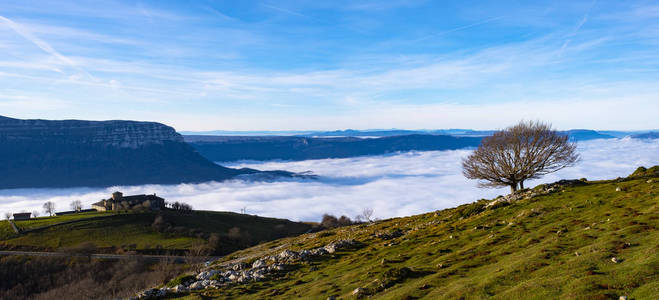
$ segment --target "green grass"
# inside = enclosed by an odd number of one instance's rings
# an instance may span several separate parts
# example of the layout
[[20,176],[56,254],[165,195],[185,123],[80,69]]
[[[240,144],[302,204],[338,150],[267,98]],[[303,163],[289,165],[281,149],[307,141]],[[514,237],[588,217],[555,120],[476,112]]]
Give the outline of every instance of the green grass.
[[[352,238],[364,245],[356,250],[343,251],[308,264],[301,264],[298,269],[274,280],[202,291],[180,296],[184,299],[293,299],[327,299],[331,294],[345,300],[354,298],[350,292],[359,287],[366,289],[372,298],[386,299],[617,299],[622,294],[631,299],[655,299],[659,293],[659,191],[656,174],[621,182],[613,181],[589,182],[584,186],[566,188],[559,192],[518,201],[495,209],[484,209],[482,201],[442,211],[331,230],[329,234],[308,234],[269,242],[231,254],[218,263],[241,257],[257,257],[274,254],[282,250],[273,248],[282,245],[291,250],[309,249],[324,245],[334,240]],[[378,239],[375,234],[399,229],[405,232],[404,236],[390,240]],[[612,256],[621,259],[619,263],[611,262]],[[653,176],[654,183],[646,182]]]
[[86,242],[94,243],[98,248],[125,248],[129,245],[130,250],[145,250],[157,248],[167,250],[187,250],[197,244],[205,243],[210,234],[216,233],[225,237],[234,226],[239,228],[241,243],[225,244],[231,249],[243,248],[247,245],[304,232],[309,229],[311,225],[285,220],[225,212],[195,211],[188,214],[182,214],[171,212],[162,212],[167,221],[175,230],[164,232],[159,232],[151,228],[157,213],[123,213],[97,212],[42,218],[26,221],[16,221],[17,225],[24,230],[29,229],[34,230],[17,236],[6,221],[0,223],[1,245],[7,248],[26,248],[51,251],[56,249],[74,247]]
[[23,230],[28,230],[41,227],[55,224],[65,222],[83,219],[104,216],[112,215],[114,213],[108,212],[86,212],[82,213],[74,214],[59,216],[53,216],[51,217],[47,216],[35,218],[29,220],[15,221],[16,225]]
[[2,220],[4,221],[0,221],[0,239],[7,239],[16,236],[15,232],[14,231],[11,226],[7,220]]

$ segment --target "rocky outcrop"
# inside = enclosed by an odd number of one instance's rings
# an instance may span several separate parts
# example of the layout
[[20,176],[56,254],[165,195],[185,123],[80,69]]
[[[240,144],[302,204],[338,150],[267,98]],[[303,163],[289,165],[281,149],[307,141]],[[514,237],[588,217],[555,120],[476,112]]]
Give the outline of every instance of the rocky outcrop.
[[[37,120],[23,120],[0,117],[0,188],[26,188],[127,185],[188,183],[225,180],[240,175],[262,173],[251,169],[233,169],[222,167],[207,160],[190,147],[173,128],[159,123],[128,121],[90,121],[68,120],[59,121]],[[286,176],[290,174],[286,172],[265,172],[270,176]]]
[[82,144],[102,145],[107,147],[130,148],[134,149],[144,146],[154,144],[160,145],[166,142],[183,142],[183,137],[176,132],[173,128],[160,123],[150,122],[124,121],[115,120],[111,121],[93,121],[71,120],[56,121],[46,120],[24,120],[0,117],[0,140],[8,142],[30,141],[36,143],[42,143],[48,141],[55,141]]
[[191,291],[211,288],[216,289],[229,285],[241,284],[245,284],[256,281],[261,281],[284,274],[288,271],[296,269],[293,267],[302,262],[307,262],[340,250],[344,250],[352,248],[360,244],[354,240],[349,239],[347,240],[338,240],[330,243],[324,246],[308,250],[294,251],[286,249],[275,255],[264,256],[255,259],[251,265],[240,262],[228,265],[222,268],[216,269],[212,267],[195,275],[195,280],[169,288],[165,287],[160,289],[156,288],[145,290],[132,299],[157,299],[168,294],[185,293]]

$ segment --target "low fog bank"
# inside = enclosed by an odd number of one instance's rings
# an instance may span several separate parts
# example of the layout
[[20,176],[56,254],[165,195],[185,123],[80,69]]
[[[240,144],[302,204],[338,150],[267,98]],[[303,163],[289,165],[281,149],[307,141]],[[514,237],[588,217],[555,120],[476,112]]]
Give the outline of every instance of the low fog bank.
[[[71,200],[81,200],[86,208],[100,199],[109,197],[111,192],[119,190],[127,194],[157,193],[168,201],[181,201],[191,204],[194,209],[232,211],[237,212],[245,208],[249,214],[286,218],[294,220],[318,221],[323,213],[342,214],[352,217],[358,214],[365,208],[373,208],[375,217],[382,218],[411,215],[455,206],[484,198],[491,198],[508,192],[508,188],[494,189],[477,189],[476,181],[465,179],[461,173],[461,159],[470,154],[470,150],[450,151],[409,152],[397,154],[339,159],[329,159],[288,162],[275,161],[261,162],[234,162],[221,164],[232,167],[246,167],[265,170],[311,171],[319,176],[319,180],[289,180],[270,182],[255,182],[236,180],[224,182],[212,182],[200,184],[152,185],[107,188],[35,189],[0,190],[0,212],[42,211],[41,206],[46,200],[55,202],[57,211],[68,210]],[[527,183],[528,188],[537,184],[559,180],[585,177],[590,180],[607,179],[628,175],[638,166],[649,166],[659,164],[659,140],[625,139],[593,140],[579,143],[579,149],[582,159],[578,165]]]

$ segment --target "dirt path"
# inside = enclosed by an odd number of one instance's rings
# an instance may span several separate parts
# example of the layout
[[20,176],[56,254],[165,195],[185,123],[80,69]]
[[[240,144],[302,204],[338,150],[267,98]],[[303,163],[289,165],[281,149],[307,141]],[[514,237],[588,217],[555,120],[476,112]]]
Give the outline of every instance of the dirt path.
[[10,224],[12,228],[15,232],[15,233],[20,234],[21,234],[21,232],[19,228],[18,228],[12,220],[8,220],[8,221]]

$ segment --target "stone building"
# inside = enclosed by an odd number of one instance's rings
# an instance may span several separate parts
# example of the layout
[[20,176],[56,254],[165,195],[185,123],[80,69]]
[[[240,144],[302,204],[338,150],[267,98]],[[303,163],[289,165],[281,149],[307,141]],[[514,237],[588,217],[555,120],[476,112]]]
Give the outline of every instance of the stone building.
[[31,213],[14,213],[13,216],[14,220],[29,220],[31,217]]
[[111,198],[102,200],[96,203],[92,204],[92,209],[99,211],[113,211],[135,209],[140,209],[157,210],[164,209],[165,207],[164,199],[153,194],[151,195],[139,195],[125,196],[120,192],[117,191],[112,194]]

